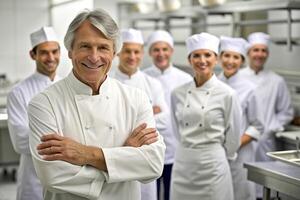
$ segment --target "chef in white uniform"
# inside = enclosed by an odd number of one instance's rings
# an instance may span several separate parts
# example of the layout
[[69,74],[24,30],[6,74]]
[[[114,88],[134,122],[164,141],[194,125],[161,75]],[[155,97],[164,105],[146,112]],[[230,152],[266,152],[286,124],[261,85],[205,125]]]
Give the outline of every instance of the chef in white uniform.
[[238,151],[238,158],[229,162],[231,170],[235,200],[256,200],[255,184],[247,180],[247,172],[243,165],[246,162],[254,162],[257,142],[263,132],[263,114],[260,107],[258,98],[255,94],[255,86],[252,82],[241,77],[239,70],[244,63],[246,58],[248,44],[246,40],[242,38],[234,38],[222,36],[220,39],[220,61],[223,71],[218,77],[221,81],[227,84],[237,92],[242,110],[242,121],[240,141],[241,145]]
[[[153,64],[149,67],[144,70],[145,73],[157,79],[161,84],[163,88],[165,98],[169,109],[171,105],[170,106],[171,93],[175,88],[188,82],[192,81],[192,77],[188,74],[177,68],[172,65],[171,60],[174,50],[174,44],[172,36],[166,31],[162,30],[157,30],[152,33],[149,37],[147,42],[149,47],[149,55],[151,56]],[[164,193],[164,200],[169,200],[170,181],[175,152],[178,142],[176,139],[171,121],[170,115],[167,120],[167,125],[166,129],[160,131],[164,138],[164,141],[166,145],[166,151],[164,167],[163,173],[161,177],[157,180],[158,190],[158,196],[160,196],[160,183],[163,183]]]
[[36,64],[36,72],[25,79],[12,88],[7,98],[8,124],[9,132],[13,146],[16,152],[20,154],[20,164],[18,169],[17,184],[17,200],[42,200],[42,187],[34,169],[29,146],[29,124],[27,110],[28,104],[32,97],[46,88],[59,79],[59,78],[56,74],[56,70],[60,60],[60,47],[55,33],[52,27],[42,27],[42,28],[32,33],[30,36],[32,48],[30,51],[30,55]]
[[175,128],[178,132],[180,144],[177,149],[171,181],[171,200],[178,200],[187,199],[192,200],[218,200],[223,199],[234,200],[231,174],[227,159],[235,159],[240,142],[241,118],[241,111],[239,102],[235,91],[216,77],[213,70],[218,60],[219,39],[215,36],[207,33],[201,33],[189,37],[186,41],[188,52],[188,60],[194,71],[194,81],[179,87],[173,91],[171,100],[172,106],[172,110]]
[[[271,159],[265,153],[276,150],[275,133],[284,130],[284,126],[288,124],[293,119],[293,110],[290,95],[286,84],[283,78],[270,70],[265,69],[265,63],[269,55],[269,49],[270,35],[260,32],[256,32],[248,35],[248,42],[250,45],[248,51],[249,66],[248,66],[240,71],[243,78],[252,81],[256,86],[256,92],[259,97],[262,110],[261,112],[264,114],[264,132],[259,140],[256,155],[256,161],[270,161]],[[257,197],[262,197],[262,190],[258,190]]]
[[[166,104],[162,87],[159,81],[139,70],[140,65],[144,54],[143,49],[144,42],[143,37],[141,31],[134,29],[126,29],[121,31],[121,36],[123,44],[121,51],[118,54],[119,59],[119,63],[118,67],[114,73],[112,73],[112,77],[113,77],[125,84],[138,88],[144,91],[147,95],[152,106],[157,128],[159,132],[164,131],[167,126],[167,120],[169,116],[169,110],[167,104]],[[141,184],[142,196],[142,200],[153,200],[157,199],[156,180],[146,184]]]
[[98,9],[93,11],[86,10],[76,16],[68,28],[64,42],[73,65],[73,70],[67,77],[33,98],[29,105],[28,111],[29,115],[31,132],[30,137],[30,147],[35,168],[44,188],[44,199],[71,199],[140,200],[141,196],[140,182],[146,183],[154,180],[162,174],[165,146],[162,138],[155,129],[155,122],[151,105],[147,96],[143,91],[123,84],[107,75],[111,67],[112,61],[120,48],[120,34],[117,25],[106,11]]

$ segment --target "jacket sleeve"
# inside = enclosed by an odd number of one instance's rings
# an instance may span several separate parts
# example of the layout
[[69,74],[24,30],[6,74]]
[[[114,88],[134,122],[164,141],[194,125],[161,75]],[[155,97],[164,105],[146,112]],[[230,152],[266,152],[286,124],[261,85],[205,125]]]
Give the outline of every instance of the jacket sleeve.
[[52,133],[58,133],[59,128],[50,102],[46,96],[42,94],[39,94],[30,102],[28,107],[29,123],[31,131],[29,136],[30,148],[35,169],[40,180],[44,188],[49,191],[58,193],[65,192],[90,199],[96,199],[100,194],[102,186],[105,180],[105,177],[104,173],[90,166],[78,166],[62,161],[45,161],[38,153],[36,148],[39,143],[40,145],[40,139],[42,135]]
[[[104,155],[108,171],[108,175],[107,179],[108,183],[112,183],[116,182],[136,180],[146,183],[154,180],[161,176],[163,168],[164,162],[165,145],[162,138],[159,134],[158,141],[149,145],[144,145],[138,148],[132,147],[122,147],[106,148],[102,148]],[[139,91],[136,96],[135,100],[138,107],[138,113],[134,128],[143,123],[147,123],[147,127],[155,128],[155,121],[153,115],[152,107],[145,93]]]
[[246,134],[257,140],[258,140],[263,133],[264,131],[264,123],[263,114],[261,111],[259,101],[258,97],[255,92],[252,92],[248,99],[247,104],[246,116],[248,121],[249,126],[246,129],[245,134]]
[[17,153],[21,154],[30,154],[29,143],[29,128],[27,110],[27,103],[22,95],[21,91],[13,90],[8,94],[7,101],[8,123],[9,132],[12,143],[14,148]]
[[294,114],[294,111],[292,105],[291,98],[289,92],[289,91],[285,82],[282,78],[281,81],[279,83],[277,96],[275,112],[278,125],[280,126],[280,130],[278,131],[282,131],[284,126],[288,124],[292,119]]
[[237,155],[237,151],[240,145],[241,126],[241,122],[242,116],[241,111],[240,104],[237,97],[235,92],[232,93],[232,94],[227,100],[225,111],[225,137],[224,148],[225,148],[228,159],[233,160],[235,159]]

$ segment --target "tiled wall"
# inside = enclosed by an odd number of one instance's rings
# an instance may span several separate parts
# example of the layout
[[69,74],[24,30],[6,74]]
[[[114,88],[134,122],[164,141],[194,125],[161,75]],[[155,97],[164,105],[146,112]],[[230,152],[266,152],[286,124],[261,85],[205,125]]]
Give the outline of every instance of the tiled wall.
[[8,78],[12,80],[16,80],[27,76],[34,71],[34,62],[30,59],[29,55],[30,45],[29,34],[33,31],[44,25],[47,25],[48,19],[48,1],[44,0],[0,0],[0,45],[1,43],[0,52],[0,73],[6,73]]
[[275,72],[282,76],[283,76],[286,81],[291,95],[292,101],[295,111],[295,115],[300,116],[300,69],[296,71],[294,70],[295,71],[290,70],[274,69]]

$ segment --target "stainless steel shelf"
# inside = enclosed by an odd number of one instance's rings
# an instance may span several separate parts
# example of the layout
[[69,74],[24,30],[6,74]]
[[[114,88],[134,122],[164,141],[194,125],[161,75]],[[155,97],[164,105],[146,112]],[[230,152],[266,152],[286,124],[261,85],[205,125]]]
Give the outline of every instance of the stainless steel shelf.
[[[173,28],[187,28],[196,29],[200,27],[223,26],[228,25],[232,27],[233,33],[237,33],[240,27],[249,26],[253,26],[269,24],[287,24],[287,38],[283,41],[279,41],[278,43],[287,45],[289,50],[292,50],[292,45],[299,45],[298,41],[294,38],[292,38],[292,23],[300,23],[300,19],[293,19],[291,15],[291,10],[300,10],[300,0],[253,0],[251,1],[244,1],[228,2],[222,5],[204,8],[199,5],[193,6],[187,6],[183,7],[178,10],[169,12],[161,12],[157,11],[147,14],[141,14],[133,13],[125,17],[121,17],[132,22],[132,26],[141,29],[151,29],[151,26],[138,26],[136,22],[143,21],[151,21],[155,23],[152,29],[165,28],[163,29],[169,30]],[[260,11],[272,11],[275,10],[283,10],[287,11],[287,17],[283,19],[270,20],[238,20],[233,17],[237,14]],[[207,23],[206,18],[211,15],[231,15],[231,22],[221,22]],[[173,24],[170,22],[175,19],[191,19],[190,23],[178,24],[179,23]]]

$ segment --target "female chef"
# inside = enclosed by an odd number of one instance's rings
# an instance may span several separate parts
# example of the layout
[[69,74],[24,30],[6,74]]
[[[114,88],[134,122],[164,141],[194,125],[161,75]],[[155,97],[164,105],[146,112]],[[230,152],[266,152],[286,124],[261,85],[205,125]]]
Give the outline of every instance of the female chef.
[[255,200],[255,184],[247,180],[247,171],[243,167],[243,162],[255,162],[255,157],[256,143],[263,131],[263,119],[262,112],[259,112],[259,106],[257,97],[254,92],[255,86],[253,83],[241,77],[239,70],[245,60],[248,43],[242,38],[223,37],[222,35],[220,42],[220,61],[223,71],[219,76],[220,80],[227,84],[237,92],[240,102],[242,110],[242,127],[240,141],[241,145],[238,151],[238,158],[229,162],[231,170],[234,190],[234,196],[236,200]]
[[223,199],[234,200],[231,174],[227,159],[235,159],[239,145],[241,118],[241,111],[238,99],[234,90],[219,80],[215,75],[213,70],[218,60],[218,54],[219,40],[216,36],[206,33],[201,33],[189,37],[186,41],[188,52],[188,60],[194,71],[194,81],[188,83],[174,90],[171,97],[173,123],[178,133],[179,145],[176,154],[171,181],[171,199],[176,200],[188,199],[191,200],[218,200]]

